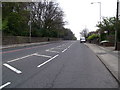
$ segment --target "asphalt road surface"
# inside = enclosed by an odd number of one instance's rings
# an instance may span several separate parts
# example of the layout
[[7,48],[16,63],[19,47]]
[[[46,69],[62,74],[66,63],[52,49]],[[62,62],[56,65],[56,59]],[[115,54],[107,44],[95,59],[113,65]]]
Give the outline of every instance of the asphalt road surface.
[[2,64],[2,71],[3,69],[2,77],[3,81],[1,86],[0,87],[1,88],[117,88],[118,84],[114,78],[105,67],[93,52],[86,46],[82,43],[79,43],[79,41],[63,41],[61,42],[53,43],[49,44],[33,46],[29,46],[16,48],[4,49],[2,52]]

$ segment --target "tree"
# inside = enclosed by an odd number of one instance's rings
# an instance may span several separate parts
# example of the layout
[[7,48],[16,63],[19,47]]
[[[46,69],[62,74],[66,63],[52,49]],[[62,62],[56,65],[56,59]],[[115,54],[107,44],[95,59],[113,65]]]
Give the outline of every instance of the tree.
[[2,7],[3,11],[2,9],[3,14],[2,12],[3,16],[2,21],[2,25],[3,35],[14,35],[16,36],[17,35],[19,36],[24,35],[22,36],[27,35],[28,30],[27,32],[28,25],[27,27],[26,23],[27,25],[29,18],[28,20],[29,12],[27,10],[27,3],[22,3],[8,2],[3,2]]
[[86,28],[84,29],[80,32],[81,36],[87,38],[88,34],[88,29]]
[[[114,42],[114,36],[115,38],[114,34],[115,36],[115,29],[116,19],[117,18],[113,17],[108,18],[107,17],[103,18],[103,21],[99,24],[97,24],[97,28],[98,26],[101,33],[101,40],[103,40],[107,39],[112,42]],[[104,32],[108,31],[107,32],[107,33]],[[113,37],[112,39],[110,38]]]
[[76,38],[70,29],[66,29],[64,28],[65,22],[63,21],[64,13],[59,6],[59,4],[52,1],[46,0],[42,0],[39,2],[3,2],[3,12],[2,25],[3,35],[23,36],[28,36],[29,34],[29,29],[28,22],[31,22],[32,32],[31,31],[32,36],[37,37],[53,37],[60,38],[71,39]]

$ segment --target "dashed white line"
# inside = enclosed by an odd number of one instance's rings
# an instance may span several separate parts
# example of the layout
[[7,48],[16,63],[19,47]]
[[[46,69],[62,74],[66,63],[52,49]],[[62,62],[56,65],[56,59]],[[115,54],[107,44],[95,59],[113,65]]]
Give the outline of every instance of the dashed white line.
[[3,65],[5,66],[11,70],[17,73],[18,74],[19,74],[23,73],[19,70],[8,64],[4,63]]
[[20,60],[34,55],[37,53],[33,53],[35,54],[32,54],[25,56],[18,58],[8,61],[7,60],[8,63]]
[[37,53],[33,55],[38,56],[44,57],[51,58],[51,56],[45,55],[37,54]]
[[69,48],[67,48],[62,51],[63,52],[64,52]]
[[9,85],[10,83],[11,85],[11,82],[7,82],[7,83],[1,86],[0,85],[0,90],[5,87]]
[[56,55],[43,63],[37,66],[38,68],[49,62],[55,58],[59,56],[58,54]]

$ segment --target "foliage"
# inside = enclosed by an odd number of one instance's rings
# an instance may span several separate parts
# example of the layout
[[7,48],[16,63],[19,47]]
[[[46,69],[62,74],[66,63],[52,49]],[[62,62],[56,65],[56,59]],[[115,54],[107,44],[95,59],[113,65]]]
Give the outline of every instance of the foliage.
[[[31,28],[32,28],[31,32],[32,36],[37,37],[54,37],[68,39],[75,39],[75,37],[71,30],[64,28],[65,22],[63,20],[64,13],[59,6],[59,4],[52,1],[46,0],[42,0],[39,2],[3,2],[2,5],[2,14],[3,16],[2,21],[2,25],[3,35],[23,36],[29,36],[29,32],[30,24],[31,22]],[[28,22],[30,22],[29,24],[28,26]]]
[[[117,35],[118,37],[117,37],[118,41],[120,41],[120,20],[118,20],[118,23],[116,23],[117,22],[115,17],[110,17],[110,18],[107,18],[107,17],[103,18],[103,21],[101,23],[97,24],[97,26],[101,32],[101,40],[107,40],[112,35],[112,36],[115,35],[115,30],[117,30],[119,32],[117,33],[118,35]],[[105,34],[104,31],[107,31],[108,33]],[[113,38],[114,41],[114,38]],[[108,36],[106,37],[106,36]],[[107,37],[108,37],[108,38]]]
[[90,40],[91,40],[95,39],[99,37],[99,35],[95,34],[90,35],[87,39]]
[[96,26],[99,27],[102,33],[104,33],[104,31],[108,31],[108,36],[110,34],[114,34],[115,30],[115,28],[116,18],[114,17],[112,17],[108,18],[107,17],[103,18],[103,21],[99,24]]

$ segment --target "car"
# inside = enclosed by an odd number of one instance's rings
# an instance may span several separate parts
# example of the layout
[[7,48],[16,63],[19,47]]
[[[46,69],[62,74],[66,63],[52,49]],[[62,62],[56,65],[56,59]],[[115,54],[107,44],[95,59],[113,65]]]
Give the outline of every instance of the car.
[[80,39],[80,43],[85,43],[86,41],[85,37],[81,37]]

